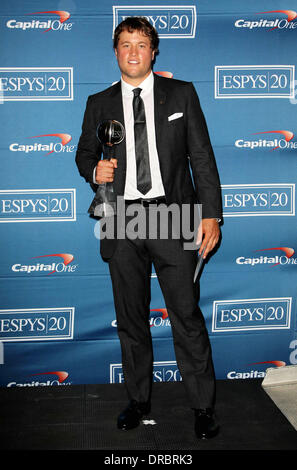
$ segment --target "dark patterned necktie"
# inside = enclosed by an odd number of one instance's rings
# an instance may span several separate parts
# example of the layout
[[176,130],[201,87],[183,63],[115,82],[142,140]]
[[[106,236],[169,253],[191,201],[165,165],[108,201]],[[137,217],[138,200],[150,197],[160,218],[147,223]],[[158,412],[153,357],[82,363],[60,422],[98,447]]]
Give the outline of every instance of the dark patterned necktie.
[[140,96],[141,88],[132,89],[134,94],[133,101],[134,125],[135,151],[136,158],[137,178],[137,189],[144,195],[150,190],[152,186],[150,169],[149,162],[149,158],[148,143],[146,121],[144,105],[142,98]]

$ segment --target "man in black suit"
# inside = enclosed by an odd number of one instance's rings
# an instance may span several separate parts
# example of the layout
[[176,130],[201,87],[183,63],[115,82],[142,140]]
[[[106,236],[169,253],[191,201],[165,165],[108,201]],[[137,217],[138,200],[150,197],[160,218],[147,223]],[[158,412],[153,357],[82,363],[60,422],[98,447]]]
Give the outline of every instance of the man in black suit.
[[[161,204],[191,205],[198,203],[202,205],[202,217],[199,253],[205,258],[217,244],[220,236],[221,199],[219,178],[205,121],[194,86],[190,83],[158,76],[151,71],[158,49],[158,34],[145,18],[128,18],[117,27],[114,34],[114,48],[121,74],[121,81],[103,91],[88,98],[76,159],[79,172],[93,187],[108,182],[113,182],[115,194],[124,198],[127,208],[132,203],[140,204],[144,209],[146,217]],[[100,249],[103,259],[108,262],[112,281],[125,384],[130,401],[128,406],[118,417],[117,428],[127,430],[136,427],[144,415],[149,413],[152,382],[153,351],[149,324],[151,267],[153,263],[162,290],[171,324],[177,362],[187,393],[190,407],[195,410],[195,430],[198,438],[209,438],[217,435],[218,429],[214,416],[215,382],[209,339],[203,316],[198,306],[199,288],[193,278],[197,260],[197,250],[185,250],[181,241],[174,238],[134,238],[127,233],[124,239],[101,240]],[[126,139],[116,147],[117,158],[109,160],[101,159],[102,148],[96,136],[96,130],[99,123],[107,119],[114,119],[124,124]]]

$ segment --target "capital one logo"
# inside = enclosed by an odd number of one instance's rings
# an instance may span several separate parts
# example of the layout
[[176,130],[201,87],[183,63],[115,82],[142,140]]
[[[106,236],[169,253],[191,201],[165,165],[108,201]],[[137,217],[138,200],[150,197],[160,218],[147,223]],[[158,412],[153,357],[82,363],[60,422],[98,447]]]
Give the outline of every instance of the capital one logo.
[[272,266],[276,266],[280,265],[284,266],[291,265],[297,265],[297,258],[294,258],[293,256],[295,252],[293,248],[287,247],[273,247],[271,248],[266,248],[255,250],[255,252],[272,251],[272,254],[263,255],[256,257],[247,257],[241,256],[236,258],[236,263],[239,265],[248,265],[253,267],[259,265],[267,264]]
[[[41,141],[36,141],[32,143],[21,143],[15,142],[9,145],[9,150],[13,152],[23,152],[28,155],[35,152],[46,152],[45,156],[54,153],[58,154],[60,153],[73,152],[76,147],[75,145],[67,145],[72,139],[71,134],[61,133],[52,133],[50,134],[45,134],[29,137],[29,139],[33,139],[51,137],[55,137],[60,140],[56,142],[50,139],[46,139],[44,143],[44,139],[41,139]],[[45,144],[46,140],[50,140],[51,141]]]
[[270,19],[264,18],[252,20],[248,19],[248,20],[242,18],[235,21],[235,28],[246,28],[251,30],[257,28],[266,28],[270,31],[277,29],[295,29],[297,26],[297,22],[293,22],[297,17],[296,11],[290,10],[271,10],[273,11],[268,11],[256,13],[258,15],[264,15],[281,14],[281,16],[275,19]]
[[248,149],[252,150],[260,148],[268,148],[269,150],[284,149],[297,149],[297,142],[293,142],[294,133],[288,130],[272,130],[270,131],[255,132],[253,135],[260,135],[265,134],[265,136],[254,140],[236,139],[235,143],[235,147],[239,148]]
[[263,135],[263,137],[251,140],[246,139],[237,139],[235,142],[235,146],[238,148],[254,150],[255,149],[261,149],[266,148],[272,151],[278,149],[288,149],[293,150],[297,148],[297,142],[293,142],[294,134],[292,131],[286,130],[272,130],[268,131],[257,132],[252,135]]
[[[70,13],[66,11],[58,10],[52,11],[44,11],[25,14],[28,15],[36,15],[37,19],[30,20],[26,21],[19,21],[15,19],[9,19],[6,24],[7,27],[11,29],[20,29],[24,31],[28,30],[37,29],[41,30],[44,33],[48,32],[52,30],[57,31],[67,31],[71,30],[73,23],[66,22],[70,17]],[[39,14],[46,17],[49,15],[54,18],[44,20],[39,19]]]
[[150,327],[168,327],[171,325],[169,320],[168,313],[166,308],[161,308],[157,309],[152,309],[149,311],[154,312],[158,312],[152,314],[149,321],[150,325]]
[[71,265],[72,261],[74,260],[74,256],[72,254],[64,253],[57,254],[43,255],[34,257],[34,259],[38,258],[53,257],[57,257],[63,260],[60,262],[55,261],[49,264],[39,262],[34,264],[29,265],[25,264],[17,263],[12,266],[11,269],[13,272],[30,274],[35,273],[45,273],[48,275],[55,273],[72,273],[76,270],[78,265]]
[[[152,312],[149,319],[149,324],[151,328],[159,328],[159,327],[163,328],[170,327],[171,325],[169,318],[168,313],[166,308],[159,308],[157,309],[151,309],[150,312]],[[118,321],[114,320],[111,323],[112,328],[117,326],[117,322]]]
[[51,372],[44,372],[33,374],[32,375],[32,376],[47,375],[53,376],[57,376],[57,379],[55,378],[51,380],[45,377],[45,381],[39,380],[33,380],[30,382],[24,383],[26,382],[19,382],[13,381],[7,384],[7,387],[14,387],[35,386],[43,386],[64,385],[70,385],[70,382],[66,383],[65,381],[68,377],[69,376],[68,372],[62,371],[55,371]]
[[[251,370],[249,371],[240,372],[236,371],[232,371],[228,372],[227,377],[229,379],[245,379],[258,378],[262,378],[266,375],[265,371]],[[286,363],[283,361],[277,360],[273,360],[271,361],[267,361],[257,362],[249,364],[248,365],[268,365],[276,366],[276,368],[286,366]]]

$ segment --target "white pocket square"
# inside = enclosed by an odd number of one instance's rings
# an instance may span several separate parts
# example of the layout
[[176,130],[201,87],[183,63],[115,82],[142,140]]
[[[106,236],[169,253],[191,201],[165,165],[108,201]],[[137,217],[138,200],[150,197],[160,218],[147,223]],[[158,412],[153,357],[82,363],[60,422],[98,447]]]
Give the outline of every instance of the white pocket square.
[[168,117],[168,121],[171,121],[179,118],[183,116],[183,113],[176,113],[172,114],[172,115]]

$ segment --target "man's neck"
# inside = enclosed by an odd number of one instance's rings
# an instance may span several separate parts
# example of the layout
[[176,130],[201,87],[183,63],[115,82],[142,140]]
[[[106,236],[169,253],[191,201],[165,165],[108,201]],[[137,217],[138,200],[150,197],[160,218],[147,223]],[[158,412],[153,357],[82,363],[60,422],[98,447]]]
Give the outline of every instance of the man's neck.
[[149,73],[143,77],[135,79],[121,75],[123,76],[121,77],[124,82],[134,87],[137,87],[151,74],[152,70]]

